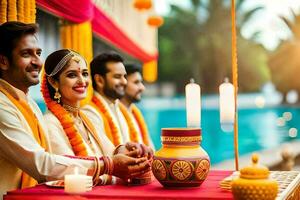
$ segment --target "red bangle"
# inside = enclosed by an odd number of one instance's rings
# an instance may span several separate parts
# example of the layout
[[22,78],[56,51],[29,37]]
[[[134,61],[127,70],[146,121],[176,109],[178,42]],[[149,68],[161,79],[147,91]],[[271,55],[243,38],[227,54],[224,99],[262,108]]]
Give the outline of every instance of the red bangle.
[[122,144],[120,144],[114,149],[113,154],[113,155],[117,155],[116,154],[118,150],[121,146],[125,146],[126,149],[126,146]]
[[96,167],[95,173],[93,177],[93,180],[94,186],[98,184],[100,180],[100,176],[101,170],[100,161],[98,157],[94,157],[95,163],[95,169]]
[[104,169],[105,167],[104,172],[104,174],[112,175],[114,169],[113,162],[112,158],[108,156],[104,156],[102,157],[104,164]]
[[109,166],[109,170],[108,175],[112,175],[113,174],[114,166],[113,161],[111,157],[107,157],[110,164]]

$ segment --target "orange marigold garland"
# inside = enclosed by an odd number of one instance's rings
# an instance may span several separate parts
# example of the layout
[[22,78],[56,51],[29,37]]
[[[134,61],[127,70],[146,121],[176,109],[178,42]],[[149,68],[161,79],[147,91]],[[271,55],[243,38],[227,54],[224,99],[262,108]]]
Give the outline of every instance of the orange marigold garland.
[[7,1],[8,3],[8,18],[7,16],[8,21],[17,21],[17,0],[9,0]]
[[150,145],[149,136],[150,138],[147,126],[145,121],[141,112],[137,107],[136,105],[132,104],[131,106],[131,110],[133,115],[137,122],[140,129],[143,141],[143,143],[147,145],[148,146]]
[[30,0],[30,23],[35,23],[36,21],[36,1],[34,0]]
[[115,123],[114,122],[112,117],[110,113],[101,100],[99,99],[95,96],[92,97],[92,102],[96,105],[100,112],[102,112],[106,118],[109,124],[111,130],[113,141],[112,141],[115,146],[121,144],[121,135]]
[[123,114],[124,117],[127,123],[129,131],[130,141],[135,142],[139,142],[138,138],[139,132],[134,125],[134,124],[133,120],[128,111],[126,107],[121,103],[120,102],[119,107],[120,109]]
[[18,21],[23,22],[24,22],[24,4],[25,4],[24,0],[18,0],[17,7],[17,15]]
[[47,85],[47,78],[44,74],[41,86],[41,91],[46,104],[48,108],[58,119],[63,127],[64,130],[70,142],[73,151],[76,156],[87,156],[88,154],[82,138],[80,134],[76,128],[75,127],[74,121],[69,113],[59,104],[58,103],[51,99]]
[[7,1],[9,0],[0,0],[0,6],[1,4],[0,9],[0,24],[1,24],[7,21],[7,7],[8,3]]

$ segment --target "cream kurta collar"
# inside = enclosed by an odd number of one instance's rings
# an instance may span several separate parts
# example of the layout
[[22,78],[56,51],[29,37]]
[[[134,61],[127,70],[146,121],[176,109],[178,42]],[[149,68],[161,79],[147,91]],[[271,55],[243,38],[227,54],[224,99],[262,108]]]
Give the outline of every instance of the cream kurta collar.
[[110,107],[111,108],[117,106],[118,106],[119,100],[120,99],[117,99],[113,102],[112,102],[107,98],[99,93],[100,92],[94,91],[94,95],[99,99],[106,103],[106,105]]
[[15,99],[20,100],[28,101],[27,99],[27,95],[21,90],[13,86],[3,79],[0,78],[0,85],[10,93]]

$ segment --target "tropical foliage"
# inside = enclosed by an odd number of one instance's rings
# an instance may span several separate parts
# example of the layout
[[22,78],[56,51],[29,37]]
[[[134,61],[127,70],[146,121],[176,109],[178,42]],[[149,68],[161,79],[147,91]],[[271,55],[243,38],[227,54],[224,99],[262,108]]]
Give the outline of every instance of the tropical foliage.
[[299,57],[300,53],[300,15],[296,15],[292,10],[293,15],[293,19],[289,20],[283,16],[282,19],[290,30],[292,34],[292,38],[288,40],[282,41],[276,51],[271,54],[269,60],[269,64],[271,71],[272,76],[272,80],[276,86],[277,89],[284,94],[293,89],[297,91],[300,95],[300,80],[298,76],[300,73],[300,61]]
[[[223,81],[225,77],[231,77],[231,14],[230,1],[212,0],[208,1],[200,0],[191,0],[192,8],[186,9],[172,5],[170,15],[165,18],[165,24],[159,30],[159,48],[160,52],[159,67],[159,81],[175,81],[179,90],[182,91],[186,82],[192,77],[200,84],[204,92],[217,92],[219,84]],[[239,77],[239,91],[255,91],[259,90],[262,84],[269,80],[269,71],[267,65],[267,57],[266,50],[260,45],[251,40],[247,40],[241,35],[240,31],[243,26],[255,12],[264,9],[259,7],[249,10],[243,10],[242,7],[244,0],[238,0],[236,5],[237,15],[238,53]]]

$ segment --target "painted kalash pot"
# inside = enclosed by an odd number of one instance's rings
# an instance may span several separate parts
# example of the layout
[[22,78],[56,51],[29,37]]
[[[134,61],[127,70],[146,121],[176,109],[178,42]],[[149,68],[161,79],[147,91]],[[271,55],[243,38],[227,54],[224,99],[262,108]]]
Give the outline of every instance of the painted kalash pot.
[[205,151],[200,147],[200,144],[202,139],[201,132],[201,128],[162,128],[162,135],[161,139],[163,144],[162,148],[155,153],[153,162],[152,163],[152,169],[153,173],[156,178],[163,186],[168,187],[193,187],[200,186],[206,178],[209,171],[210,166],[210,162],[209,157]]

